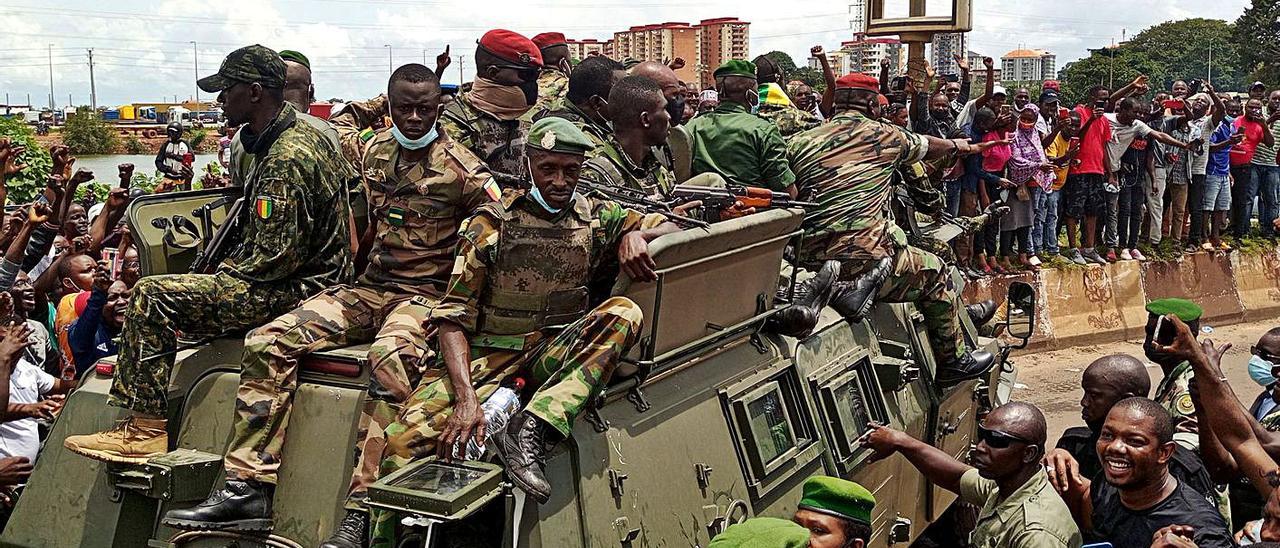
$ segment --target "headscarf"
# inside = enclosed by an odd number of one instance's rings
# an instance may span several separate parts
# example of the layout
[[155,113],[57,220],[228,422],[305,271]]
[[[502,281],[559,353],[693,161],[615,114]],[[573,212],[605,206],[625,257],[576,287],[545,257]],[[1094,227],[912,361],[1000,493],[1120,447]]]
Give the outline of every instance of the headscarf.
[[[1019,123],[1016,128],[1011,145],[1013,154],[1009,163],[1009,178],[1013,183],[1020,184],[1033,182],[1043,187],[1052,182],[1053,178],[1052,172],[1047,172],[1041,169],[1042,165],[1048,162],[1038,133],[1034,127],[1025,128]],[[1031,109],[1039,119],[1039,108],[1033,103],[1028,103],[1018,113]]]

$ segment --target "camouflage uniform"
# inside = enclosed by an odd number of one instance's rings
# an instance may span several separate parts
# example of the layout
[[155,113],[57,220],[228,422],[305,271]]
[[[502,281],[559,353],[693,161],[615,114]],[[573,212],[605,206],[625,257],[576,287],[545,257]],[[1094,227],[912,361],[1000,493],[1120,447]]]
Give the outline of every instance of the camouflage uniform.
[[350,206],[342,174],[347,171],[339,154],[318,130],[296,121],[295,110],[285,107],[258,139],[274,139],[254,161],[254,168],[246,181],[248,202],[243,210],[243,241],[214,275],[188,274],[145,277],[136,284],[126,315],[122,345],[109,398],[112,404],[147,414],[164,416],[167,410],[166,392],[178,331],[186,335],[220,335],[261,325],[317,291],[347,281],[353,271],[348,229]]
[[[245,180],[252,169],[253,155],[245,154],[240,132],[238,130],[232,137],[230,145],[230,177],[232,186],[243,186]],[[342,149],[337,131],[327,121],[307,113],[299,112],[295,109],[296,115],[299,122],[309,125],[321,132],[335,149]],[[291,103],[285,103],[287,108],[294,108]]]
[[[612,202],[598,201],[579,195],[567,211],[552,217],[520,192],[507,191],[500,205],[485,206],[460,229],[463,235],[448,292],[431,314],[431,321],[456,323],[469,334],[472,351],[471,381],[481,402],[506,379],[518,373],[527,378],[532,395],[525,408],[567,437],[575,418],[605,385],[618,361],[638,337],[642,314],[637,304],[623,297],[612,297],[590,310],[586,288],[602,262],[614,253],[625,232],[660,225],[662,216],[645,215]],[[447,377],[418,387],[396,422],[386,429],[387,448],[381,468],[382,476],[436,450],[435,441],[450,412],[453,390]],[[389,542],[393,521],[384,512],[373,512],[375,547]],[[352,492],[355,501],[364,493]]]
[[1195,409],[1189,389],[1189,384],[1194,375],[1194,370],[1189,362],[1182,362],[1171,370],[1164,378],[1157,388],[1154,400],[1169,410],[1172,416],[1176,440],[1192,449],[1198,449],[1198,423],[1195,413]]
[[784,139],[788,139],[792,136],[804,131],[808,131],[821,125],[822,121],[811,113],[792,106],[783,106],[767,104],[762,104],[759,111],[758,115],[772,123],[776,126]]
[[526,157],[524,152],[528,122],[520,120],[501,120],[474,107],[467,92],[460,95],[442,110],[438,123],[441,131],[480,158],[489,168],[493,176],[504,188],[524,184],[528,176]]
[[537,80],[538,90],[538,96],[533,111],[548,110],[558,110],[566,104],[565,98],[568,86],[568,76],[556,67],[543,67]]
[[842,279],[854,278],[875,262],[886,257],[894,258],[893,272],[877,296],[877,300],[891,302],[915,302],[924,316],[934,354],[943,362],[959,356],[965,351],[956,314],[958,308],[956,291],[950,284],[943,261],[936,255],[908,245],[906,234],[889,218],[894,171],[923,160],[929,147],[922,137],[887,123],[871,120],[853,110],[835,115],[827,124],[793,137],[788,146],[788,155],[800,194],[821,204],[804,220],[805,240],[799,256],[802,265],[815,271],[826,259],[842,261]]
[[666,195],[676,183],[671,160],[662,147],[650,147],[650,154],[639,166],[630,157],[611,134],[606,142],[588,154],[589,160],[583,164],[580,174],[581,179],[600,185],[625,188],[642,191],[652,195]]
[[361,421],[363,458],[352,481],[366,486],[376,472],[377,457],[381,455],[381,434],[422,377],[439,378],[439,371],[422,371],[430,354],[422,324],[444,289],[457,240],[457,227],[466,216],[498,195],[497,187],[478,158],[443,134],[431,144],[424,162],[403,166],[398,160],[401,149],[388,129],[375,133],[365,128],[385,112],[385,97],[352,104],[333,120],[348,150],[357,151],[351,159],[360,170],[371,213],[370,226],[376,233],[366,270],[355,286],[342,285],[323,292],[247,336],[236,408],[235,435],[226,455],[227,477],[275,484],[293,396],[297,387],[298,359],[311,352],[373,341],[367,358],[371,368],[369,400]]

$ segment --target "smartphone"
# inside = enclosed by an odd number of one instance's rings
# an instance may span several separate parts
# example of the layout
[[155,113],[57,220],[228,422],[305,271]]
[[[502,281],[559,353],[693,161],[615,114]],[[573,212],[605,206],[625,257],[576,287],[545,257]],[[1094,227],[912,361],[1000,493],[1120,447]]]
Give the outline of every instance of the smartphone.
[[1105,108],[1107,104],[1107,100],[1097,100],[1099,101],[1095,101],[1094,106],[1096,108]]
[[1154,341],[1161,345],[1167,346],[1172,344],[1176,337],[1176,327],[1170,322],[1166,321],[1164,316],[1158,316],[1154,332],[1155,337]]
[[1189,95],[1194,95],[1198,93],[1204,82],[1200,79],[1192,79],[1188,84],[1188,89]]
[[890,91],[904,91],[906,88],[907,78],[903,76],[899,76],[892,79],[890,85]]

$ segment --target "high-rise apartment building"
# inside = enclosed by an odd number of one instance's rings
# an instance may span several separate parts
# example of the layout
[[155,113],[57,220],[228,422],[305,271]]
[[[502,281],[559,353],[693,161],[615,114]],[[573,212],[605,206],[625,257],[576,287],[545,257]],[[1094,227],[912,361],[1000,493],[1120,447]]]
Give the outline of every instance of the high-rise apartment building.
[[602,41],[595,39],[584,39],[582,40],[567,40],[571,58],[581,60],[593,55],[599,55],[612,56],[613,50],[613,40]]
[[1035,82],[1056,78],[1056,55],[1043,50],[1031,49],[1019,49],[1006,53],[1001,59],[1001,65],[1002,79],[1007,82]]
[[602,41],[597,39],[569,40],[570,52],[574,58],[583,59],[595,52],[620,60],[627,58],[643,61],[669,62],[679,58],[685,60],[685,67],[676,70],[677,76],[683,81],[706,87],[714,87],[713,71],[726,61],[733,59],[747,59],[749,55],[749,23],[732,17],[702,20],[698,23],[672,22],[636,26],[614,33],[612,39]]
[[962,33],[940,33],[934,35],[930,48],[930,63],[939,75],[958,75],[960,71],[954,56],[965,56],[967,51],[966,46],[966,35]]
[[698,54],[692,64],[697,76],[697,80],[703,88],[710,88],[715,86],[713,73],[720,65],[731,59],[749,59],[749,22],[742,21],[734,17],[725,17],[701,20],[696,26],[698,34]]

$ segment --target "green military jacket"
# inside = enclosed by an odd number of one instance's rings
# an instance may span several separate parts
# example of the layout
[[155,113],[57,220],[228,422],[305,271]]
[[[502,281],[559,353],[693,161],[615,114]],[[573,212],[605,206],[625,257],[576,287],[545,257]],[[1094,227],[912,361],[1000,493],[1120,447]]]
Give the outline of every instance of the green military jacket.
[[501,120],[474,107],[467,92],[460,95],[442,110],[438,123],[441,130],[481,159],[489,168],[494,178],[504,187],[520,186],[528,177],[525,147],[529,122],[524,120]]
[[1050,484],[1044,472],[1038,473],[1002,501],[996,482],[980,477],[978,469],[969,469],[960,479],[960,495],[963,500],[980,508],[976,525],[969,543],[975,548],[1079,548],[1082,544],[1082,534],[1073,520],[1069,509]]
[[779,130],[784,139],[796,134],[819,126],[823,122],[811,113],[792,106],[785,106],[762,104],[760,109],[759,116],[773,123]]
[[596,184],[642,191],[649,195],[667,195],[675,183],[670,159],[662,147],[649,147],[649,155],[639,164],[629,156],[611,135],[607,141],[589,154],[589,159],[583,165],[579,175],[582,179]]
[[349,281],[353,271],[349,225],[351,212],[345,178],[349,168],[339,152],[324,134],[307,124],[298,122],[295,110],[286,105],[266,129],[250,143],[246,143],[246,153],[254,155],[253,166],[245,179],[245,203],[242,211],[242,241],[219,270],[247,282],[273,285],[280,289],[294,289],[309,293]]
[[741,104],[725,101],[710,112],[695,117],[685,125],[692,147],[691,176],[714,171],[731,183],[752,186],[759,186],[779,191],[785,190],[795,182],[795,176],[787,158],[787,147],[777,127],[762,118],[751,113]]
[[391,286],[410,293],[440,295],[452,269],[459,225],[479,207],[499,198],[500,190],[481,161],[443,132],[428,147],[425,160],[411,164],[401,162],[401,148],[388,128],[375,131],[369,127],[387,111],[385,96],[368,101],[352,103],[333,120],[352,162],[358,168],[369,205],[369,226],[374,232],[368,266],[360,279],[362,283]]
[[[252,168],[252,162],[253,156],[244,153],[244,147],[240,139],[240,134],[238,130],[231,138],[229,168],[232,186],[243,186],[245,179]],[[340,149],[340,140],[336,130],[326,121],[308,113],[299,112],[295,109],[297,120],[310,126],[323,133],[335,149]],[[290,103],[285,103],[289,108],[293,108]]]

